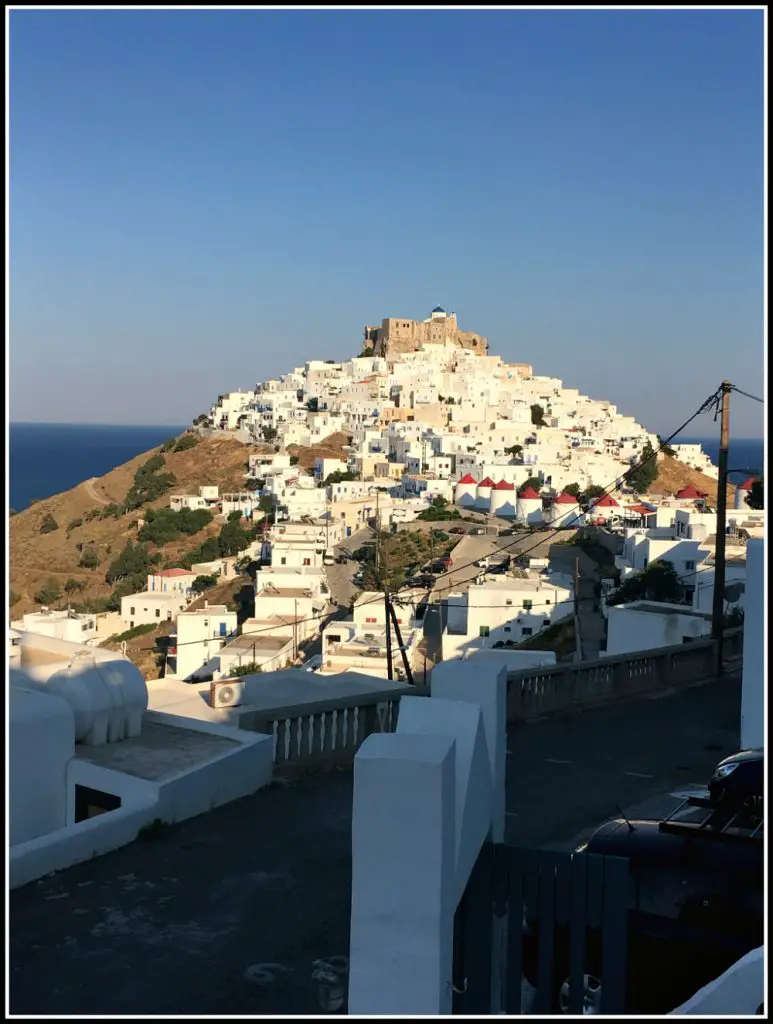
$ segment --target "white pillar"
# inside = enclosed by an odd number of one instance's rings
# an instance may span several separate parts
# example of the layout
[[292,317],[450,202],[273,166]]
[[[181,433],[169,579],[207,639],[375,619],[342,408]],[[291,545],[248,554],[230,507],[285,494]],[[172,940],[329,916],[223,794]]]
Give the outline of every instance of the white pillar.
[[765,582],[764,539],[749,539],[746,548],[746,582],[744,602],[744,623],[741,722],[741,749],[763,748],[764,744],[765,696]]
[[348,1015],[450,1015],[452,1006],[453,929],[455,876],[455,742],[449,735],[371,734],[355,756],[352,834],[352,895]]
[[431,679],[432,697],[472,702],[481,706],[486,742],[491,765],[493,788],[491,838],[494,843],[504,842],[505,814],[505,776],[507,745],[506,723],[507,717],[507,669],[492,659],[483,658],[473,658],[441,662],[433,671]]

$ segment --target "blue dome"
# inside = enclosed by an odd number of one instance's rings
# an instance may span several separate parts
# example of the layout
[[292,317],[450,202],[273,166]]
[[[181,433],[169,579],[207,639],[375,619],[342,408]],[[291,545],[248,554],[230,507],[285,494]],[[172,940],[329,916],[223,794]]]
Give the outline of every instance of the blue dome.
[[432,311],[432,313],[445,313],[446,311],[441,307],[440,306],[436,306]]

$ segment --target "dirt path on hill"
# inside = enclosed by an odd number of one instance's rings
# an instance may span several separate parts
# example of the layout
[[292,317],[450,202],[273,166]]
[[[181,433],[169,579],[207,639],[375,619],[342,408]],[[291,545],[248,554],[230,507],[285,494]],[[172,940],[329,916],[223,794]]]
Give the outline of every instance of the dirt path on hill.
[[83,485],[93,499],[103,505],[107,505],[111,503],[108,500],[101,497],[94,488],[94,481],[98,478],[91,478],[83,482]]

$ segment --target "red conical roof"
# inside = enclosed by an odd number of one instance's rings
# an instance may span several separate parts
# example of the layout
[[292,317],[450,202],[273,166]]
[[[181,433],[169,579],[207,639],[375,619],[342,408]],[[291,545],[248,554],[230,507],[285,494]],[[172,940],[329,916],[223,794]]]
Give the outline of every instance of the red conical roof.
[[540,496],[531,486],[527,487],[518,494],[521,499],[532,500],[539,500]]
[[756,483],[758,478],[750,476],[743,483],[739,485],[739,489],[744,490],[751,490],[752,486]]
[[698,499],[704,497],[705,493],[698,491],[691,483],[677,492],[676,497],[680,499]]
[[610,495],[604,495],[593,502],[593,507],[619,507],[618,502]]
[[469,474],[464,475],[458,482],[460,484],[475,484],[478,482]]
[[578,499],[574,496],[566,492],[562,492],[555,500],[555,504],[578,504]]
[[494,489],[499,490],[514,490],[514,484],[508,482],[503,479],[494,485]]
[[478,487],[494,487],[494,481],[487,476],[479,482]]

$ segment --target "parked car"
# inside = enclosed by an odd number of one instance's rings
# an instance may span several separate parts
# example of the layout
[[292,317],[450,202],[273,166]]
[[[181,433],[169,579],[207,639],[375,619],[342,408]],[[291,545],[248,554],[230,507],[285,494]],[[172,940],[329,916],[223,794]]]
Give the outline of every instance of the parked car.
[[[615,820],[602,825],[573,855],[604,854],[629,859],[627,960],[624,1014],[667,1014],[764,941],[764,856],[762,831],[738,830],[713,827],[712,815],[717,813],[708,800],[689,800],[664,822]],[[552,1012],[569,1013],[570,924],[555,925],[552,998]],[[587,928],[583,995],[584,1013],[598,1013],[603,979],[601,928]],[[535,908],[524,906],[523,971],[528,982],[537,987],[539,972],[539,927]],[[700,820],[678,820],[685,808]]]
[[449,533],[458,534],[465,534],[466,532],[464,528],[459,526],[449,528]]
[[506,528],[499,531],[499,536],[514,536],[518,531],[514,528]]
[[423,588],[430,588],[434,586],[436,582],[435,577],[429,573],[422,573],[409,578],[408,585]]
[[491,563],[489,557],[483,557],[474,563],[476,567],[486,569],[490,566]]
[[438,560],[430,564],[429,569],[430,572],[436,574],[441,574],[446,571],[446,567],[443,561]]
[[336,559],[334,555],[330,554],[325,554],[323,557],[323,565],[327,566],[331,566],[336,564]]
[[709,798],[714,806],[720,806],[727,810],[734,810],[745,806],[752,807],[762,804],[764,781],[764,750],[743,750],[722,760],[716,767],[709,782]]
[[313,655],[303,663],[303,668],[309,672],[313,672],[320,668],[323,663],[323,659],[322,655]]
[[470,535],[477,535],[477,536],[486,534],[486,529],[483,527],[475,527],[470,530]]

